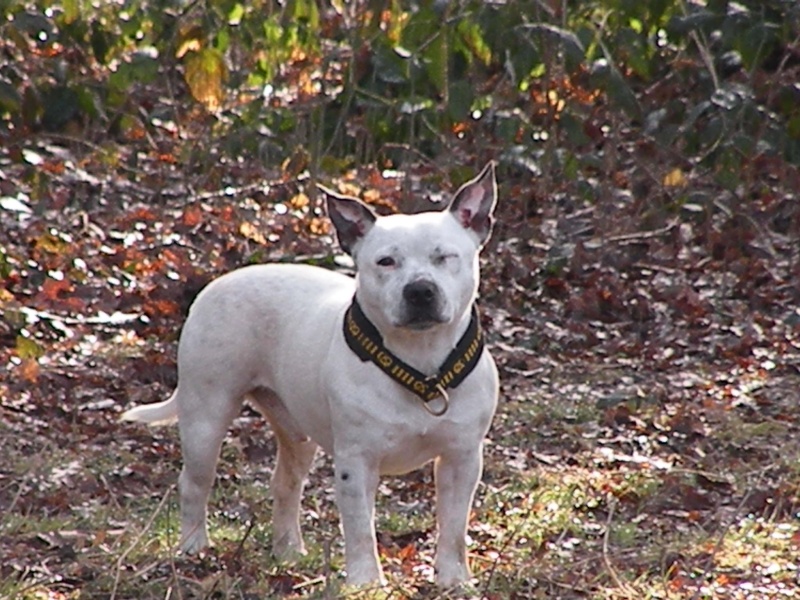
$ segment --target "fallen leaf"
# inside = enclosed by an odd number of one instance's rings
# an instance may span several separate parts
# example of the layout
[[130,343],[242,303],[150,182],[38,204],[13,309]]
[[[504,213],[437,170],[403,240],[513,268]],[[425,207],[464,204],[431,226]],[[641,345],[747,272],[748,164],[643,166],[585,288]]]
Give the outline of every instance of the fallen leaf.
[[266,245],[267,241],[265,237],[261,232],[258,227],[248,222],[242,222],[239,228],[239,231],[241,235],[250,240],[262,245]]
[[203,211],[198,205],[194,204],[186,207],[183,212],[182,219],[183,224],[189,227],[194,227],[203,221]]
[[687,185],[688,181],[683,172],[680,168],[676,168],[671,171],[664,177],[663,181],[663,185],[667,187],[683,187]]
[[38,361],[33,358],[28,358],[21,363],[19,370],[22,379],[30,383],[36,383],[40,373],[40,367]]
[[36,359],[44,354],[44,349],[41,345],[31,338],[20,335],[16,337],[16,355],[23,359]]

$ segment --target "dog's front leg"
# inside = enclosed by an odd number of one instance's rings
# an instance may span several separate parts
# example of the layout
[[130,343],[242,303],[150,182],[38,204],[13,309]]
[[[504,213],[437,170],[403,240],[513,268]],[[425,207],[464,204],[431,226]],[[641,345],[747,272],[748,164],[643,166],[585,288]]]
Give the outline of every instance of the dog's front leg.
[[439,456],[435,463],[435,473],[438,535],[436,561],[436,580],[441,587],[450,587],[468,581],[471,576],[466,553],[466,533],[468,518],[475,490],[482,473],[482,448],[480,444],[476,449]]
[[347,577],[348,583],[358,585],[373,583],[386,584],[378,559],[374,523],[374,505],[379,476],[377,467],[362,455],[337,451],[335,457],[335,486],[337,503],[344,531]]

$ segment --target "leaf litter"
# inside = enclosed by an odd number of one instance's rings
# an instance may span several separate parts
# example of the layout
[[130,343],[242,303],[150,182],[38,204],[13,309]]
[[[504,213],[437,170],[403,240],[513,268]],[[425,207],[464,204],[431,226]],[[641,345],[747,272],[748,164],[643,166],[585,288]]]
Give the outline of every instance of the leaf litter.
[[[721,190],[710,178],[680,166],[633,140],[619,146],[619,168],[588,183],[610,189],[598,202],[581,201],[568,181],[550,183],[546,190],[513,160],[501,160],[501,200],[495,236],[483,256],[482,314],[502,378],[501,405],[486,446],[485,474],[470,526],[472,560],[480,579],[475,596],[529,598],[630,597],[656,586],[657,598],[793,597],[798,589],[800,412],[799,212],[774,184],[779,168],[792,172],[785,181],[799,181],[794,167],[766,164],[759,185],[768,190],[747,203]],[[305,525],[313,556],[296,567],[270,562],[260,550],[268,544],[268,480],[275,448],[267,426],[250,410],[235,422],[219,463],[219,490],[212,503],[219,545],[200,559],[174,558],[176,507],[173,485],[181,462],[176,432],[121,426],[115,419],[128,405],[165,399],[176,382],[175,353],[179,329],[193,297],[214,277],[246,263],[300,260],[336,268],[331,237],[308,183],[302,151],[287,157],[282,170],[221,160],[209,173],[183,172],[176,127],[163,125],[149,133],[157,150],[129,140],[113,149],[57,139],[25,142],[18,160],[6,156],[0,181],[0,452],[0,503],[6,508],[0,524],[0,579],[48,596],[97,595],[136,596],[143,582],[162,592],[179,585],[201,597],[228,592],[289,596],[324,595],[336,586],[342,547],[330,483],[330,462],[320,458],[307,490]],[[406,595],[435,596],[430,583],[434,539],[431,473],[425,469],[380,487],[380,513],[401,514],[401,523],[380,516],[380,551],[394,585]],[[435,200],[440,176],[423,163],[401,169],[365,166],[339,180],[340,188],[368,197],[383,210],[407,209],[406,178]],[[644,149],[663,161],[657,178],[638,159]],[[690,186],[695,200],[676,207],[669,195]],[[638,199],[631,189],[640,178],[659,183]],[[475,148],[452,142],[458,156],[474,163]],[[488,137],[489,150],[503,155],[503,144]],[[217,103],[216,90],[206,90],[208,106]]]

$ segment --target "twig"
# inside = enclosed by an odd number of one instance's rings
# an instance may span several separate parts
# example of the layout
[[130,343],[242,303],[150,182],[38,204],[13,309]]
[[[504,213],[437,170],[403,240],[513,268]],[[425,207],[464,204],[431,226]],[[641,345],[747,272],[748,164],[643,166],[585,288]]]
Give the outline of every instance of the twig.
[[222,197],[232,197],[271,187],[271,186],[285,183],[281,181],[276,180],[274,181],[261,181],[237,187],[229,186],[219,189],[196,193],[187,199],[187,203],[207,200]]
[[[178,600],[182,600],[183,598],[181,589],[179,576],[175,559],[176,551],[171,551],[169,556],[170,568],[175,584],[174,588],[169,589],[176,589]],[[168,528],[167,538],[168,544],[171,549],[176,547],[172,539],[172,530]],[[171,504],[168,507],[167,519],[171,522],[170,515]]]
[[[347,69],[347,75],[348,79],[344,85],[342,107],[327,146],[324,151],[323,156],[331,154],[334,144],[335,144],[340,132],[345,126],[346,117],[349,113],[356,90],[357,85],[355,76],[356,60],[356,54],[350,51],[349,62]],[[355,42],[351,41],[351,48],[359,48],[361,43],[358,37]],[[360,34],[360,29],[356,29],[356,35]],[[324,68],[328,68],[327,63]],[[325,80],[323,76],[323,86]]]
[[[25,479],[21,482],[17,483],[17,491],[9,505],[6,508],[6,513],[11,514],[14,510],[22,495],[24,491],[24,487]],[[10,489],[10,485],[7,487]]]
[[[517,525],[511,533],[506,539],[498,551],[496,557],[492,562],[485,577],[485,581],[481,593],[481,597],[488,597],[488,590],[503,555],[510,545],[517,537],[523,524],[527,524],[532,509],[529,508],[524,516],[519,519]],[[531,506],[535,504],[534,501]]]
[[622,580],[611,562],[609,554],[609,540],[612,520],[615,512],[616,500],[612,500],[609,506],[609,513],[606,522],[605,532],[603,536],[602,551],[603,562],[611,578],[615,585],[631,598],[635,598],[641,596],[628,583]]
[[708,554],[703,572],[703,576],[697,578],[697,588],[692,597],[693,599],[699,597],[701,593],[700,589],[709,578],[713,572],[713,562],[714,558],[721,548],[728,533],[735,522],[742,509],[748,501],[755,490],[761,489],[761,483],[766,473],[772,467],[766,467],[760,471],[755,485],[750,487],[734,510],[732,515],[717,537],[714,546]]
[[[37,460],[33,464],[29,464],[25,474],[21,476],[16,480],[12,479],[7,486],[0,488],[2,492],[10,491],[14,485],[17,489],[10,502],[4,509],[5,515],[11,515],[16,508],[26,490],[26,486],[30,481],[34,481],[39,474],[39,469],[43,466],[41,460]],[[50,456],[54,453],[56,446],[55,442],[47,440],[37,454],[38,457],[45,457]],[[22,438],[11,431],[3,431],[3,436],[6,441],[11,441],[12,435]],[[28,518],[30,509],[20,509]],[[0,317],[4,314],[0,309]]]
[[332,576],[331,555],[331,540],[327,535],[323,540],[324,573],[324,588],[323,597],[327,600],[334,597],[333,592],[331,576]]
[[[221,571],[212,576],[213,581],[213,585],[210,586],[202,597],[202,600],[207,600],[216,596],[220,583],[227,573],[226,571]],[[227,595],[224,590],[219,592],[225,598],[230,597],[230,590],[231,582],[229,582],[228,586]],[[231,580],[235,583],[235,578]]]
[[116,312],[110,315],[105,316],[81,317],[75,317],[63,316],[46,311],[42,311],[23,306],[16,309],[4,310],[0,308],[0,316],[5,316],[5,314],[14,311],[24,314],[29,320],[34,319],[60,322],[69,325],[121,325],[135,321],[140,318],[141,314],[135,313],[126,313]]
[[[43,132],[42,135],[51,140],[57,143],[69,143],[83,146],[97,153],[103,153],[108,151],[100,145],[81,137],[53,132]],[[122,171],[141,176],[147,174],[144,170],[131,167],[125,164],[120,163],[116,167]],[[156,149],[157,145],[148,133],[147,137],[151,147]]]
[[390,149],[398,149],[414,155],[428,166],[438,171],[440,174],[445,175],[445,171],[439,166],[437,162],[433,160],[421,151],[407,143],[387,142],[383,144],[383,148]]
[[122,510],[122,508],[117,496],[114,492],[113,488],[104,474],[100,473],[99,478],[105,488],[112,503],[115,508]]
[[[320,576],[295,584],[292,589],[293,592],[299,592],[305,588],[317,585],[317,584],[324,583],[326,579],[324,575],[320,575]],[[331,595],[327,595],[326,596],[327,592],[323,592],[323,598],[327,600],[336,597]]]
[[116,570],[113,588],[109,597],[110,600],[114,600],[120,583],[121,573],[123,567],[123,563],[127,557],[139,543],[142,538],[150,529],[163,508],[175,487],[173,483],[166,491],[158,505],[143,528],[138,534],[134,540],[122,553],[116,561]]
[[678,225],[678,220],[673,220],[664,227],[660,229],[622,234],[606,237],[604,241],[611,243],[625,243],[635,241],[645,240],[660,237],[669,233]]
[[550,577],[537,574],[537,580],[543,581],[552,586],[569,591],[570,592],[581,594],[588,597],[592,592],[590,589],[579,586],[573,583],[568,583],[559,581]]
[[[698,35],[697,30],[690,31],[689,36],[695,44],[700,54],[701,58],[711,77],[715,90],[720,89],[720,81],[714,65],[714,61],[710,50],[708,42],[705,36],[702,32]],[[689,17],[685,2],[680,2],[684,17]]]
[[684,272],[680,269],[668,267],[652,263],[641,262],[637,262],[632,264],[632,268],[633,267],[643,270],[648,270],[663,273],[670,275],[674,275],[682,272]]
[[251,533],[254,528],[256,523],[256,519],[254,517],[249,520],[248,526],[244,534],[240,540],[233,554],[233,559],[237,561],[239,560],[243,552],[244,545]]

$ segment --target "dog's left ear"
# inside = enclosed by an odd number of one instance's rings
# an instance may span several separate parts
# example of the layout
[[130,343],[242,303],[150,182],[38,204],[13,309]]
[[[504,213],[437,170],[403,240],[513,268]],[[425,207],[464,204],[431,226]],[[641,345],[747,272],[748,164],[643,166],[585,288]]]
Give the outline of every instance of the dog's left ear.
[[318,188],[326,195],[327,212],[334,226],[340,246],[347,253],[352,255],[355,247],[371,228],[377,219],[376,214],[365,204],[356,198],[341,195],[318,184]]
[[495,161],[490,161],[484,168],[478,176],[462,185],[454,196],[448,208],[460,224],[477,235],[480,245],[484,244],[490,236],[494,220],[493,213],[497,199],[497,186],[495,176]]

